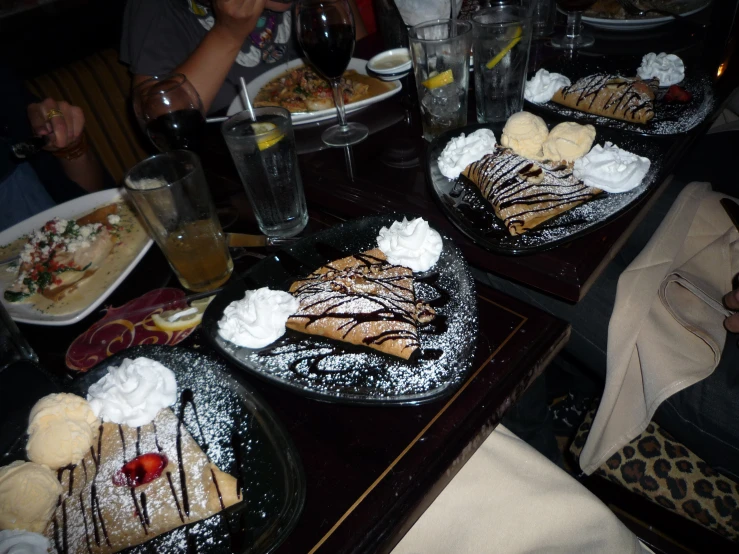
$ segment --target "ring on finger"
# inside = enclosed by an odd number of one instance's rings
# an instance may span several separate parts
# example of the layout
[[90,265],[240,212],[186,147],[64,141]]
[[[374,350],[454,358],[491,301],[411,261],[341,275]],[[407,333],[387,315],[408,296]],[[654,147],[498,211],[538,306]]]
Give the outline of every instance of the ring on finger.
[[48,112],[46,116],[46,120],[49,121],[53,118],[56,117],[63,117],[63,114],[59,109],[53,108],[48,111]]

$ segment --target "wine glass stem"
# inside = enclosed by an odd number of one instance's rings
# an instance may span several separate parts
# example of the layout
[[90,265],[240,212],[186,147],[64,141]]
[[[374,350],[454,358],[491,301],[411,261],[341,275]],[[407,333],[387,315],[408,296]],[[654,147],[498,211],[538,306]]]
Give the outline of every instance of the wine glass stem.
[[580,35],[581,29],[581,11],[575,11],[573,12],[567,12],[567,19],[566,36],[570,39],[576,39]]
[[343,95],[340,89],[340,79],[332,79],[331,84],[334,98],[339,119],[339,124],[342,128],[347,126],[345,112],[344,102]]

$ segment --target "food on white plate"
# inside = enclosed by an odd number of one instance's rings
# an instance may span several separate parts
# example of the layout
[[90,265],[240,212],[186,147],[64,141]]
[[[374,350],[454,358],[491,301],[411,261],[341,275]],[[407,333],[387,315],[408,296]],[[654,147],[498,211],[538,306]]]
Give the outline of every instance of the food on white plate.
[[412,270],[406,267],[391,264],[379,247],[364,252],[336,260],[318,268],[305,278],[294,281],[289,290],[299,300],[299,308],[287,321],[288,328],[299,332],[321,336],[369,348],[408,360],[420,351],[419,326],[434,320],[435,312],[429,305],[416,300]]
[[590,149],[596,137],[596,129],[590,124],[583,125],[573,122],[563,122],[553,127],[547,138],[542,145],[544,158],[554,162],[561,161],[572,162],[586,154]]
[[46,395],[34,405],[30,412],[26,450],[29,460],[55,469],[79,462],[88,451],[98,436],[100,421],[87,402],[77,395],[66,393]]
[[597,115],[641,124],[645,124],[654,117],[654,104],[656,85],[656,81],[645,81],[640,79],[628,78],[610,74],[596,74],[581,78],[571,85],[562,88],[554,94],[552,101],[573,109]]
[[0,554],[47,554],[51,547],[49,540],[41,534],[20,530],[4,530],[0,532]]
[[[311,68],[307,66],[299,66],[275,78],[261,88],[254,100],[255,107],[270,106],[279,106],[287,109],[292,113],[302,113],[334,108],[333,92],[330,83],[319,75]],[[390,90],[392,86],[379,80],[359,73],[354,70],[347,70],[341,78],[340,85],[345,105],[372,97]]]
[[547,102],[551,100],[555,92],[562,88],[571,84],[570,79],[561,74],[550,72],[543,68],[538,70],[532,79],[526,82],[524,92],[524,98],[531,102],[539,104]]
[[459,137],[452,138],[442,151],[438,159],[438,164],[441,174],[450,179],[456,179],[468,165],[494,150],[497,143],[493,131],[489,129],[483,128],[475,131],[466,136],[463,132]]
[[528,112],[523,111],[514,114],[509,117],[503,129],[501,139],[501,145],[511,149],[521,156],[534,160],[539,160],[543,159],[543,144],[549,134],[548,127],[542,118]]
[[685,76],[685,67],[681,58],[673,54],[663,53],[649,53],[643,56],[641,64],[637,71],[638,76],[644,80],[655,78],[659,80],[659,87],[668,87],[676,84],[682,81]]
[[46,529],[49,519],[55,508],[62,488],[57,479],[55,472],[43,465],[32,462],[14,461],[8,465],[0,468],[0,529],[15,529],[41,533]]
[[410,268],[413,272],[423,272],[432,268],[439,259],[443,246],[441,237],[438,232],[430,227],[427,221],[422,218],[416,218],[410,221],[404,217],[402,222],[398,221],[393,222],[390,227],[382,227],[377,238],[377,243],[380,249],[385,255],[389,263]]
[[642,157],[622,149],[607,141],[604,146],[597,145],[586,155],[575,161],[573,172],[576,178],[580,179],[589,186],[598,188],[611,193],[621,193],[631,190],[640,184],[648,171],[651,163],[648,158]]
[[218,323],[218,332],[221,337],[238,346],[249,348],[261,348],[270,344],[282,336],[286,331],[286,324],[288,317],[298,309],[298,301],[289,293],[264,287],[259,289],[246,291],[243,299],[231,302],[226,308],[222,317]]
[[511,235],[519,235],[593,198],[602,191],[588,186],[573,176],[570,164],[543,162],[536,162],[519,155],[507,148],[499,148],[495,152],[470,165],[464,173],[479,189],[484,197],[493,208],[497,217],[502,220]]

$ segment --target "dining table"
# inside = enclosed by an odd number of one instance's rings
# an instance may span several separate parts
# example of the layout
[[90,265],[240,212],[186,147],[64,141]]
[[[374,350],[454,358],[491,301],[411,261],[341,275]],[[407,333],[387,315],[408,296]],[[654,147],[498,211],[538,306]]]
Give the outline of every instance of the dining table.
[[[389,552],[499,423],[508,408],[513,405],[567,343],[570,331],[568,323],[477,281],[476,293],[479,327],[471,367],[461,384],[446,397],[416,405],[357,405],[316,400],[281,388],[232,366],[229,371],[235,379],[249,384],[269,405],[295,445],[306,478],[305,503],[295,526],[283,539],[274,552]],[[327,148],[319,139],[326,122],[298,126],[295,130],[299,164],[310,216],[304,237],[349,220],[391,211],[422,216],[459,247],[469,266],[545,292],[573,304],[582,298],[653,204],[694,142],[704,134],[737,83],[736,44],[722,2],[707,13],[697,14],[695,26],[672,25],[646,32],[622,34],[595,30],[596,45],[582,51],[568,52],[552,49],[545,39],[532,43],[529,72],[556,60],[575,64],[586,58],[624,56],[635,59],[650,51],[675,51],[713,74],[714,106],[703,122],[683,134],[656,137],[668,151],[654,187],[624,214],[591,232],[555,248],[523,256],[493,254],[462,233],[446,217],[430,191],[426,169],[428,144],[422,137],[413,75],[404,78],[401,93],[348,116],[369,126],[370,137],[352,148]],[[209,126],[201,158],[222,225],[229,232],[258,232],[257,224],[217,124]],[[39,357],[36,367],[53,389],[65,388],[79,376],[64,364],[69,344],[105,314],[101,308],[75,324],[59,327],[18,324],[21,333]],[[106,301],[104,306],[119,306],[152,290],[164,287],[181,288],[160,250],[154,246]],[[235,268],[232,280],[237,280],[275,251],[261,248],[232,249]],[[357,42],[355,56],[366,59],[389,47],[379,32]],[[179,345],[207,353],[214,349],[198,329]],[[2,381],[5,372],[0,370],[0,398],[14,393]],[[471,91],[469,122],[474,121],[474,95]]]

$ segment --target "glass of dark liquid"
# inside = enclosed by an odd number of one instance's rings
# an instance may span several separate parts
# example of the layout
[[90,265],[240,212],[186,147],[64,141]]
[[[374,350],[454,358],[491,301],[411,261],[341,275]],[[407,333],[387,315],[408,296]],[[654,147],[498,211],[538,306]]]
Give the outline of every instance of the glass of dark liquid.
[[595,0],[557,0],[558,6],[567,13],[567,24],[565,33],[556,35],[552,37],[552,46],[559,48],[574,49],[588,47],[594,43],[594,39],[592,35],[581,32],[582,28],[581,16],[583,11],[587,9],[593,4]]
[[297,5],[297,37],[305,55],[310,63],[331,85],[340,123],[325,130],[322,135],[323,142],[329,146],[342,147],[358,143],[368,136],[368,129],[365,125],[354,122],[348,123],[346,119],[341,79],[351,60],[355,44],[355,26],[352,12],[347,0],[300,0]]
[[133,105],[135,114],[142,129],[156,147],[163,152],[184,149],[199,152],[205,129],[205,116],[202,102],[196,90],[183,74],[174,73],[150,78],[135,86],[133,93]]

